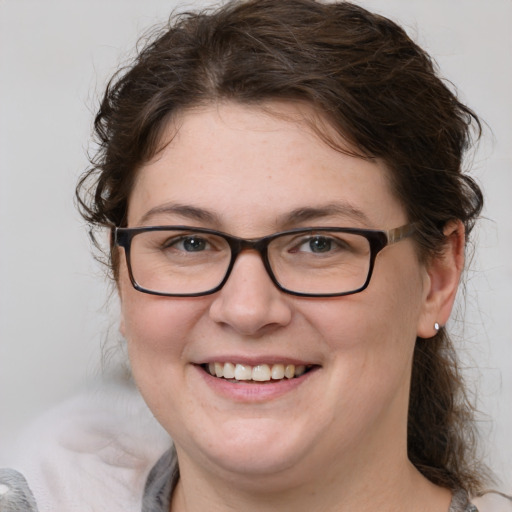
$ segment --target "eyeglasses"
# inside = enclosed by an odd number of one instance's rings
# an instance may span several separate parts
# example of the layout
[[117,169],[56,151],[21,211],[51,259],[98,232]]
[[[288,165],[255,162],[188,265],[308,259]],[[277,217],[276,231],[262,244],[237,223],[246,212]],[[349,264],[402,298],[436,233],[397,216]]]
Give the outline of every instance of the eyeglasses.
[[128,228],[117,227],[113,229],[113,243],[124,248],[130,280],[135,289],[145,293],[164,296],[191,297],[212,294],[220,290],[228,279],[237,258],[242,251],[258,251],[268,274],[278,289],[292,295],[308,297],[332,297],[353,294],[363,291],[369,284],[377,254],[386,247],[412,235],[415,230],[414,224],[408,224],[388,231],[335,227],[317,227],[293,229],[254,239],[243,239],[210,229],[186,226],[159,226]]

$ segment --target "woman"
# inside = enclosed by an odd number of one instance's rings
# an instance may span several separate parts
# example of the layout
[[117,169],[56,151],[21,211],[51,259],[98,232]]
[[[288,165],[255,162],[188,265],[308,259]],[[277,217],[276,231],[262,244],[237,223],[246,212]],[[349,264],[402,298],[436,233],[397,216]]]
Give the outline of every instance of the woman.
[[[482,194],[473,180],[461,172],[461,158],[480,128],[478,119],[437,77],[429,57],[395,24],[349,3],[323,4],[308,0],[232,2],[213,13],[181,16],[141,52],[134,63],[111,81],[94,124],[101,148],[77,189],[82,213],[91,224],[111,230],[110,263],[121,301],[121,330],[126,340],[134,380],[148,407],[174,442],[144,474],[144,493],[117,507],[153,511],[244,510],[401,511],[474,511],[473,497],[484,487],[485,475],[474,458],[472,412],[458,374],[456,359],[446,328],[464,264],[464,248],[482,206]],[[20,474],[10,472],[4,485],[26,495],[13,506],[37,507]]]

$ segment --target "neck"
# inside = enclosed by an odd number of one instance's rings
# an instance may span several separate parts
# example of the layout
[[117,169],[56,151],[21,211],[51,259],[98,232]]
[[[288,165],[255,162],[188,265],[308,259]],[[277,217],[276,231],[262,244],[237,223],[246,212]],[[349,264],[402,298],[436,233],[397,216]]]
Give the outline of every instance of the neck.
[[[381,467],[370,468],[359,463],[337,468],[323,467],[317,471],[310,471],[303,475],[294,469],[292,473],[267,476],[242,478],[238,475],[230,477],[185,464],[181,473],[181,477],[173,496],[171,512],[200,512],[207,510],[214,512],[230,512],[242,510],[249,512],[283,512],[291,510],[298,512],[320,511],[325,512],[362,512],[378,510],[382,512],[433,512],[448,511],[451,495],[448,490],[435,486],[421,475],[406,458],[400,463],[387,460]],[[312,479],[310,475],[319,475]]]

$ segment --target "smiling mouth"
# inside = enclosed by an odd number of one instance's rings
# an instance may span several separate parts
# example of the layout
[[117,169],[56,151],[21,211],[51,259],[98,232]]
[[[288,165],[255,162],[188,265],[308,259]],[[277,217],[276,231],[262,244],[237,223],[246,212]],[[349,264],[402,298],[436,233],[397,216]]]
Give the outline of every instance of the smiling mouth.
[[311,365],[275,364],[263,364],[252,366],[245,364],[236,364],[228,362],[214,362],[202,365],[202,368],[209,374],[214,377],[225,379],[231,382],[260,383],[281,381],[281,380],[297,378],[312,370],[315,366]]

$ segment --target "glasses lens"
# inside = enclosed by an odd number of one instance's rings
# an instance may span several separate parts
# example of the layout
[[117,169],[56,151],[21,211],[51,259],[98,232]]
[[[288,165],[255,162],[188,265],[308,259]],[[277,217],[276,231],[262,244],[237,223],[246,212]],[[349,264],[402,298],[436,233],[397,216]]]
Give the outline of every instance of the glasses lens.
[[355,291],[361,288],[366,282],[369,272],[371,253],[369,241],[361,235],[336,231],[313,231],[313,232],[284,235],[273,240],[268,248],[269,262],[276,278],[283,288],[293,292],[309,294],[339,294]]
[[174,294],[194,294],[208,291],[218,286],[225,276],[230,262],[230,248],[227,242],[220,236],[204,233],[196,233],[192,231],[164,230],[158,230],[138,233],[132,238],[130,253],[130,260],[132,272],[134,279],[139,286],[147,290],[159,293]]

